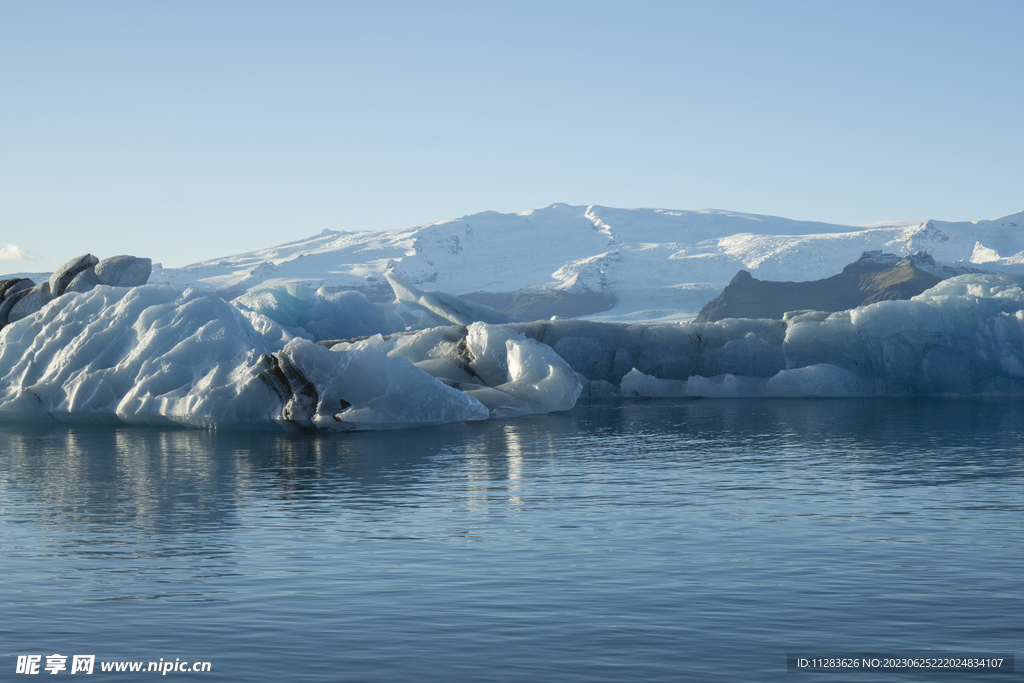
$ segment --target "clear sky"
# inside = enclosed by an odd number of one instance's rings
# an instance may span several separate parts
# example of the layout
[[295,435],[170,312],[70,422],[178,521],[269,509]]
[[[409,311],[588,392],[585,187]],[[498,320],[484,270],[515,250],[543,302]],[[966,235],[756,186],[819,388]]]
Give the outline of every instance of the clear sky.
[[146,255],[168,267],[270,246],[333,229],[394,229],[486,210],[513,212],[558,202],[626,207],[715,208],[842,223],[905,219],[978,220],[1024,211],[1024,2],[921,1],[586,2],[334,2],[132,1],[38,2],[0,0],[0,260],[0,272],[47,270],[80,253]]

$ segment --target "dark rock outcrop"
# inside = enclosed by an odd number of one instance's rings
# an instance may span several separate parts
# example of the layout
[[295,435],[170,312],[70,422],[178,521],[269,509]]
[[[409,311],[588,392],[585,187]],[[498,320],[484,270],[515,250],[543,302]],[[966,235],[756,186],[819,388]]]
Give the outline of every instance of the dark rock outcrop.
[[7,312],[7,317],[6,322],[14,322],[30,315],[44,306],[54,298],[51,294],[50,288],[51,284],[48,280],[27,290],[22,290],[25,292]]
[[152,271],[152,263],[150,259],[124,255],[119,255],[104,259],[94,266],[94,271],[99,283],[112,286],[131,287],[143,285],[147,283]]
[[908,299],[919,294],[945,279],[961,272],[937,264],[928,253],[921,252],[905,258],[876,251],[865,252],[859,260],[845,267],[842,273],[822,280],[803,282],[778,282],[757,280],[744,270],[740,270],[719,297],[704,306],[694,322],[711,322],[727,318],[757,318],[780,319],[788,311],[809,310],[832,312],[846,310],[880,301]]
[[86,254],[69,261],[53,272],[49,279],[49,287],[48,292],[54,297],[58,296],[64,293],[67,287],[78,273],[94,266],[99,263],[99,259],[91,254]]
[[98,285],[101,284],[96,275],[94,266],[78,272],[65,289],[65,293],[70,292],[86,292]]
[[19,278],[0,280],[0,328],[35,313],[52,300],[66,293],[77,292],[86,292],[99,285],[130,287],[146,284],[151,273],[152,263],[150,259],[130,256],[114,256],[102,261],[89,253],[68,261],[52,273],[47,281],[37,285],[31,279]]
[[7,324],[11,310],[26,296],[34,289],[34,283],[30,280],[23,280],[20,282],[27,282],[31,286],[14,289],[9,289],[0,300],[0,328]]
[[25,278],[8,279],[0,280],[0,301],[5,300],[9,295],[21,290],[32,288],[35,284],[31,279]]

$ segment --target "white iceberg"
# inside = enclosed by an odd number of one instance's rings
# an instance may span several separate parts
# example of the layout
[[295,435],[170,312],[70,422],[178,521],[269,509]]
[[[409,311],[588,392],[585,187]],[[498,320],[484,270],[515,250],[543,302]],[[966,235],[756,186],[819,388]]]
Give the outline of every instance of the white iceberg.
[[804,313],[777,320],[728,319],[712,323],[691,323],[676,325],[631,325],[562,320],[508,326],[551,346],[576,370],[592,381],[600,380],[619,385],[623,395],[727,397],[738,396],[1013,395],[1024,395],[1024,278],[1012,275],[972,274],[952,278],[908,301],[886,301],[839,313]]
[[441,383],[400,358],[390,358],[372,347],[339,354],[295,336],[256,312],[240,310],[217,297],[190,290],[182,293],[168,286],[148,285],[129,289],[99,285],[87,293],[62,295],[34,314],[0,330],[0,417],[22,419],[95,420],[199,426],[252,426],[280,424],[306,428],[333,429],[392,428],[487,418],[489,412],[478,401]]
[[[887,301],[840,313],[796,312],[778,320],[725,320],[712,323],[662,324],[619,324],[572,320],[496,325],[480,322],[363,338],[358,341],[312,343],[301,325],[291,330],[255,309],[262,307],[281,318],[295,299],[305,316],[319,304],[341,307],[344,297],[284,298],[278,289],[263,304],[237,305],[192,289],[182,292],[168,286],[146,285],[129,288],[99,284],[83,293],[69,289],[77,274],[61,285],[67,291],[0,330],[0,418],[252,427],[280,425],[289,428],[325,430],[388,429],[568,410],[582,396],[772,397],[914,395],[1024,395],[1024,276],[976,274],[951,278],[909,301]],[[2,286],[16,294],[34,291],[12,280]]]
[[508,322],[508,318],[487,305],[470,302],[442,291],[421,291],[392,271],[388,271],[384,273],[395,294],[397,303],[414,315],[420,318],[419,327],[451,324],[468,325],[474,322],[482,322],[496,324]]
[[350,350],[366,348],[376,348],[392,357],[404,358],[424,372],[478,400],[489,409],[493,417],[509,417],[527,414],[538,414],[571,409],[582,391],[582,382],[569,365],[552,349],[504,326],[476,322],[467,328],[459,326],[440,327],[404,335],[395,335],[388,339],[378,336],[358,342],[334,344],[332,350]]
[[286,328],[294,335],[317,340],[346,339],[381,334],[388,334],[404,330],[406,325],[390,306],[372,303],[361,293],[353,291],[330,292],[322,288],[313,291],[300,284],[279,284],[259,287],[246,293],[231,302],[237,306],[260,313]]

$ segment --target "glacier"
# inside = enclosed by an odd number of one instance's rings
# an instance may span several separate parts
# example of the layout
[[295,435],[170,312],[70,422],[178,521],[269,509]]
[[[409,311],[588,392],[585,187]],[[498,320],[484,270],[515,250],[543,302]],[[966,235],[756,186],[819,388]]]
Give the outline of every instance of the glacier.
[[[390,302],[394,296],[389,274],[416,288],[441,290],[461,298],[495,305],[502,313],[529,318],[584,315],[599,321],[683,321],[694,318],[703,306],[718,296],[740,269],[761,280],[819,280],[835,274],[870,250],[906,256],[923,250],[943,265],[969,265],[984,271],[1024,274],[1024,213],[976,222],[894,221],[864,225],[842,225],[708,209],[684,211],[643,208],[628,209],[554,204],[509,215],[490,211],[399,230],[381,231],[332,231],[269,248],[174,268],[155,267],[152,281],[181,288],[194,287],[232,298],[260,286],[301,284],[313,291],[357,290],[375,303]],[[556,309],[542,315],[503,310],[496,301],[529,299],[544,294]]]

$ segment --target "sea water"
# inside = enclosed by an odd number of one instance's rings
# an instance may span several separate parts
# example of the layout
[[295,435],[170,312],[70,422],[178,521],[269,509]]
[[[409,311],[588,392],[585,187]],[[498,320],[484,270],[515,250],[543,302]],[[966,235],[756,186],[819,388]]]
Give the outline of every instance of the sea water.
[[[0,424],[0,675],[15,680],[18,656],[39,655],[41,675],[50,655],[66,656],[69,677],[73,655],[94,655],[96,680],[153,680],[157,673],[103,673],[102,662],[210,662],[208,673],[168,672],[167,677],[212,681],[775,681],[806,677],[786,670],[787,652],[1008,653],[1019,647],[1024,628],[1024,402],[1000,400],[663,400],[590,402],[565,413],[405,431],[324,435],[96,426]],[[1021,674],[854,674],[816,676],[822,680],[1020,680]]]

